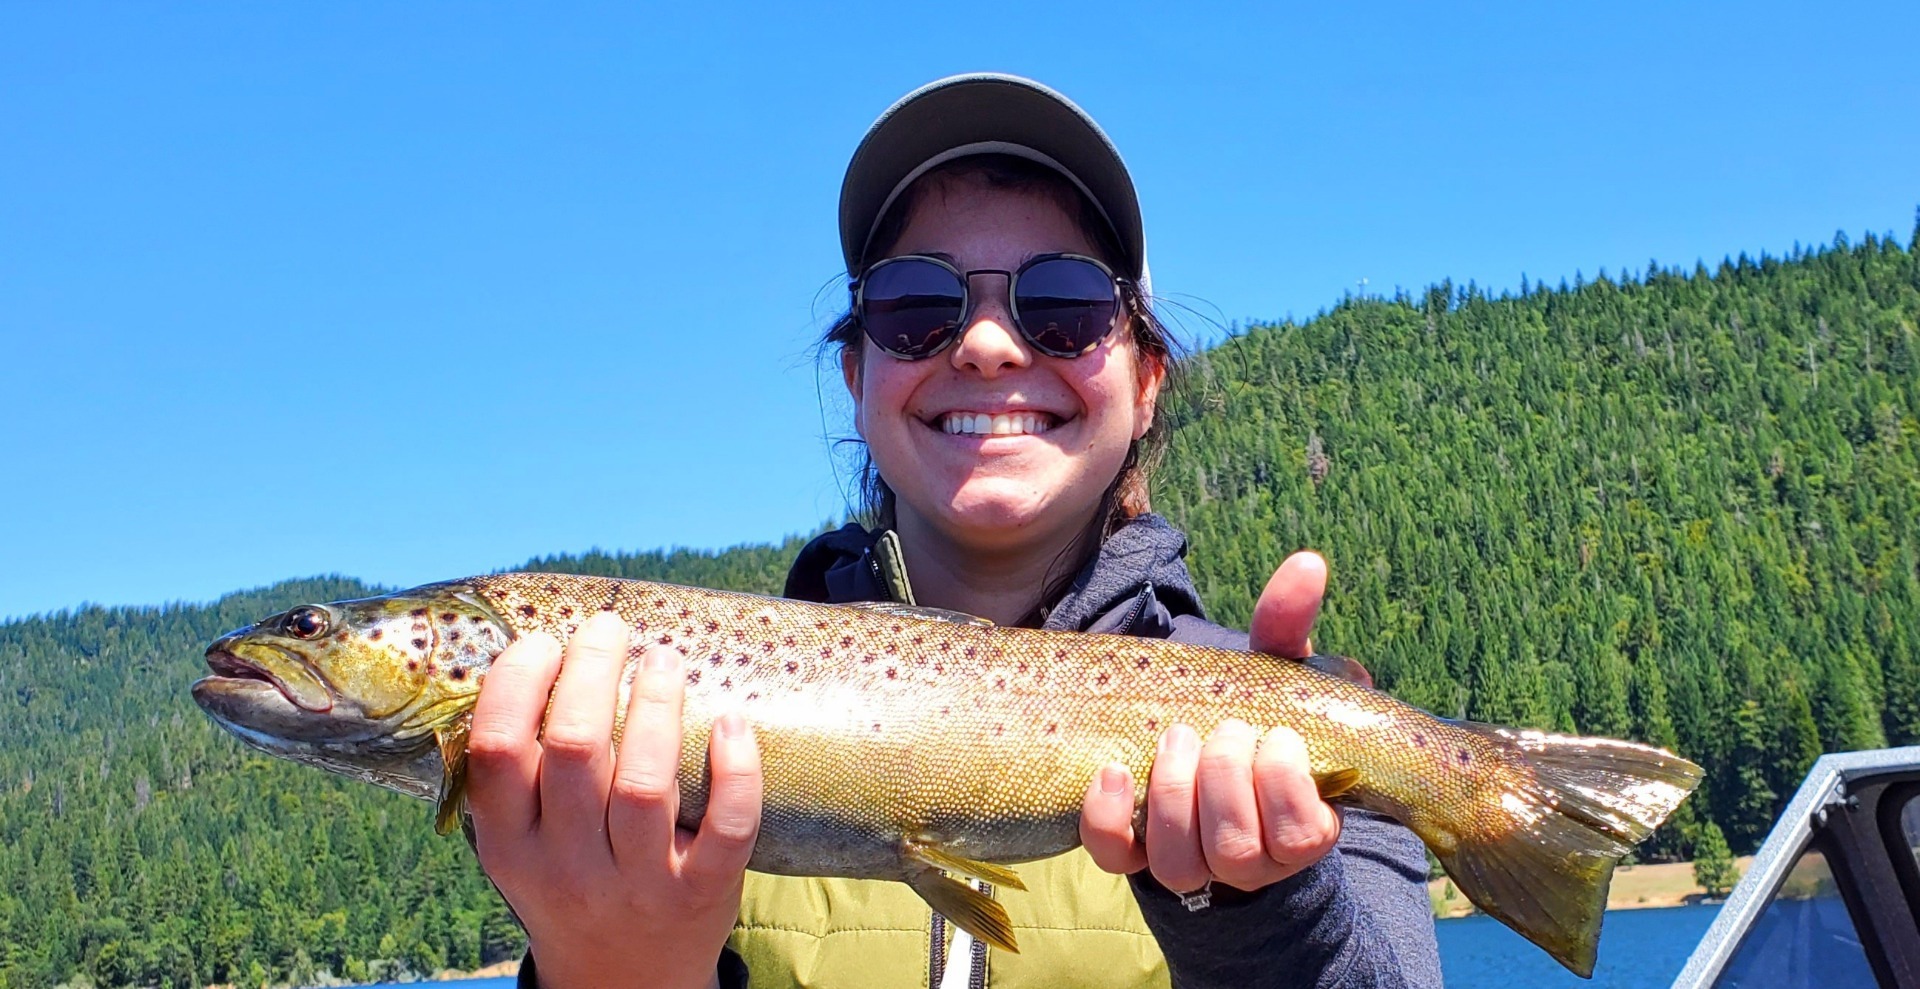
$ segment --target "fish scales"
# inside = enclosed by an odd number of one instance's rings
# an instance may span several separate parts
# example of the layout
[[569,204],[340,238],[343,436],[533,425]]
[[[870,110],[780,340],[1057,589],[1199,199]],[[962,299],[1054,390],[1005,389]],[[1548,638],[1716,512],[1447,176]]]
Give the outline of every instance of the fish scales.
[[[714,719],[738,709],[753,725],[762,757],[765,809],[750,867],[771,873],[903,880],[958,925],[1000,948],[1015,948],[1002,906],[945,877],[948,871],[1019,888],[1013,865],[1075,848],[1082,797],[1099,768],[1116,761],[1145,781],[1162,731],[1181,722],[1206,735],[1228,718],[1299,732],[1324,796],[1391,814],[1423,838],[1467,896],[1581,974],[1590,974],[1612,864],[1667,816],[1699,781],[1699,767],[1651,746],[1447,721],[1301,663],[1251,653],[1131,637],[995,627],[973,618],[896,605],[832,606],[656,583],[574,575],[507,573],[437,584],[363,601],[304,606],[223,637],[207,651],[214,675],[195,685],[195,699],[236,736],[267,751],[439,801],[442,827],[458,822],[464,791],[465,727],[488,666],[508,640],[540,630],[565,641],[597,611],[614,610],[633,630],[613,730],[618,744],[631,680],[649,646],[677,651],[687,680],[681,772],[681,824],[697,826],[707,805],[707,738]],[[1144,827],[1144,787],[1137,788],[1136,827]]]

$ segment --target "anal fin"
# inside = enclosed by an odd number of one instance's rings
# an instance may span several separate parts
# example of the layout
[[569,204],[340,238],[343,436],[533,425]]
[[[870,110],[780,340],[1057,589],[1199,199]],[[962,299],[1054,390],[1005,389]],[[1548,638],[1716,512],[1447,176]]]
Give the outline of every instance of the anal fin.
[[441,835],[447,835],[460,827],[466,808],[468,738],[471,724],[471,713],[462,715],[433,731],[443,762],[443,774],[441,788],[436,802],[435,831]]
[[1003,906],[974,888],[931,869],[917,871],[905,881],[937,912],[978,940],[991,946],[1017,954],[1018,948],[1009,918]]
[[934,868],[962,875],[997,885],[1024,891],[1026,887],[1016,872],[1007,867],[969,859],[953,854],[938,846],[908,841],[903,851],[908,858]]

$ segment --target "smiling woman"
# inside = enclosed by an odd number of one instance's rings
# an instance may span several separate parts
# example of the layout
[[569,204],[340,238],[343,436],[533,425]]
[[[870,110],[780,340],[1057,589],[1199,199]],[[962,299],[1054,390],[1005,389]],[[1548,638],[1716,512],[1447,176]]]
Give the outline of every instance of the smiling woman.
[[[685,657],[604,617],[583,624],[563,647],[546,634],[524,635],[498,657],[472,715],[469,789],[480,860],[527,927],[531,949],[520,981],[553,989],[624,984],[1034,986],[1438,985],[1439,975],[1420,842],[1393,820],[1352,809],[1342,817],[1320,797],[1301,738],[1288,728],[1229,719],[1190,726],[1163,714],[1149,725],[1159,744],[1143,781],[1122,761],[1075,770],[1080,850],[1019,866],[1026,891],[1005,901],[1010,928],[977,923],[1000,880],[944,899],[961,925],[1017,952],[992,953],[904,888],[864,880],[745,874],[763,812],[761,750],[739,714],[719,717],[709,737],[710,795],[696,831],[675,828]],[[854,427],[868,450],[863,520],[809,543],[788,573],[786,596],[825,603],[876,602],[1050,630],[1115,633],[1304,658],[1327,575],[1316,554],[1296,553],[1279,568],[1255,611],[1251,637],[1207,622],[1184,562],[1185,538],[1150,510],[1146,483],[1162,429],[1156,410],[1175,361],[1150,304],[1144,229],[1131,176],[1104,132],[1072,102],[1029,79],[981,74],[940,80],[902,98],[875,123],[848,165],[839,220],[852,304],[826,337],[854,403]],[[622,659],[643,652],[647,672],[635,678],[618,750],[610,745]],[[789,757],[769,730],[768,765]],[[1025,663],[1012,676],[1046,677]]]

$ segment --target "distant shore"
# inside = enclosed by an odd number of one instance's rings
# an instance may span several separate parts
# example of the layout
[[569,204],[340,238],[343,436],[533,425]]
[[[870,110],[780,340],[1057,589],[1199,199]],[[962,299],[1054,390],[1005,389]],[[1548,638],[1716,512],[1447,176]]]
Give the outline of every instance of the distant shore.
[[[1706,890],[1695,883],[1692,862],[1626,865],[1616,869],[1609,891],[1607,910],[1677,907],[1698,901],[1706,896]],[[1466,916],[1475,912],[1475,908],[1445,877],[1429,882],[1429,892],[1436,918],[1445,919]],[[1736,858],[1736,865],[1743,876],[1751,864],[1752,856]]]

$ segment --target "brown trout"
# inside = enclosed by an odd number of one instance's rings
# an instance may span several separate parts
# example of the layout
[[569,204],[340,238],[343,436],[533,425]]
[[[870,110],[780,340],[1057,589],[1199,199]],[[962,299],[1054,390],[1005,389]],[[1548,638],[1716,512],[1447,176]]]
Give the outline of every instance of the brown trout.
[[1022,889],[1013,865],[1073,849],[1083,793],[1099,768],[1118,760],[1145,781],[1160,732],[1179,721],[1206,735],[1227,717],[1302,735],[1324,797],[1391,814],[1421,837],[1465,896],[1583,976],[1590,976],[1614,863],[1672,812],[1701,779],[1697,765],[1653,747],[1438,719],[1378,692],[1285,659],[1149,639],[1007,628],[955,613],[891,604],[831,606],[662,584],[557,574],[510,573],[453,581],[363,600],[301,606],[220,638],[206,652],[212,675],[193,684],[194,699],[221,725],[260,750],[438,802],[437,827],[450,832],[464,817],[465,731],[491,661],[515,637],[540,629],[564,640],[598,609],[617,611],[633,629],[620,707],[642,651],[657,643],[683,655],[687,685],[680,822],[695,827],[706,809],[708,732],[717,716],[739,709],[755,727],[764,766],[764,817],[750,868],[772,873],[900,880],[979,940],[1015,951],[1004,908],[946,872]]

